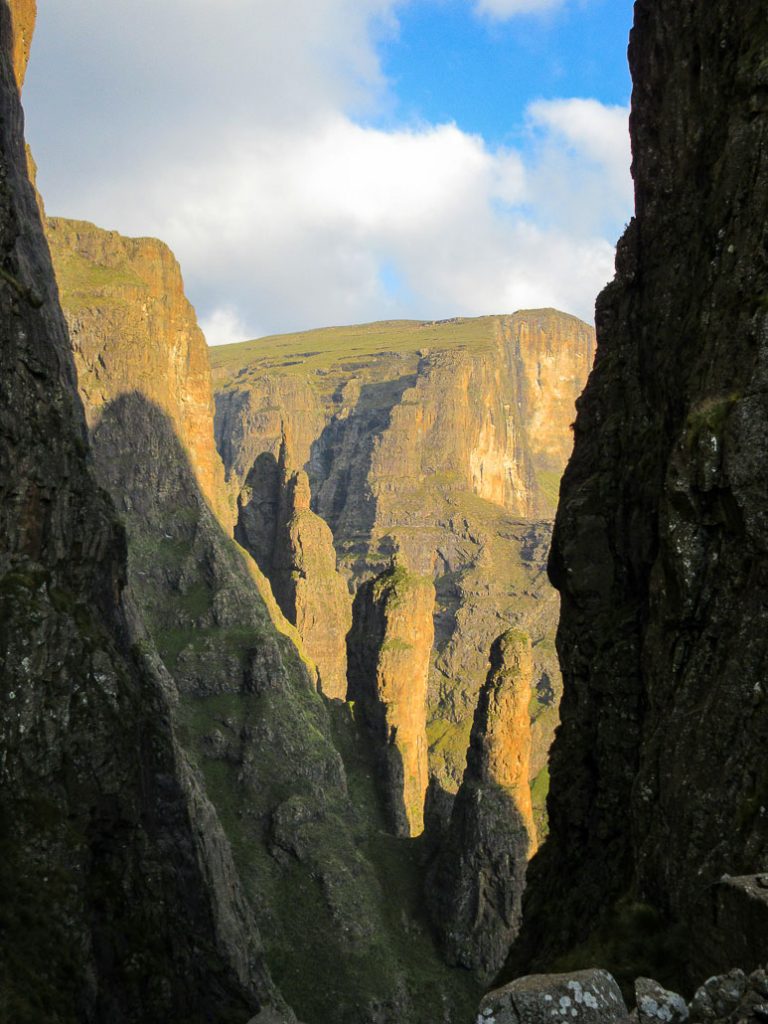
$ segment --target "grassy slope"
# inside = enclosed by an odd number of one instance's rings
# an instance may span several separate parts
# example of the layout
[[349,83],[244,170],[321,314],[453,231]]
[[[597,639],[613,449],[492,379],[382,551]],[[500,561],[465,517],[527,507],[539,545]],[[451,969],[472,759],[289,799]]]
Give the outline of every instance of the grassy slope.
[[[494,341],[500,322],[510,318],[506,314],[473,318],[455,318],[438,321],[384,321],[367,324],[325,328],[283,335],[275,335],[210,349],[211,364],[218,382],[225,386],[230,379],[247,377],[247,368],[251,366],[310,377],[317,373],[323,374],[336,365],[340,368],[387,353],[406,355],[432,348],[443,350],[465,347],[478,351],[488,347]],[[519,311],[516,315],[547,318],[551,317],[581,323],[577,318],[553,309]]]

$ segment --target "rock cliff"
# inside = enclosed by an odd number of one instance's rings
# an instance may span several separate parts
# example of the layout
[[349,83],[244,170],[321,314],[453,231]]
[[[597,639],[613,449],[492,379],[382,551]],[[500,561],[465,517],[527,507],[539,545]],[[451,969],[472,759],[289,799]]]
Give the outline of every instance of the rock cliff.
[[319,688],[328,698],[345,700],[347,692],[347,660],[346,637],[351,625],[351,597],[346,584],[336,569],[336,557],[332,534],[326,523],[311,510],[309,481],[304,471],[291,469],[287,439],[283,439],[277,461],[271,453],[265,452],[260,455],[247,477],[238,499],[239,514],[235,535],[270,581],[275,598],[287,619],[296,626],[305,648],[317,667]]
[[[693,933],[685,955],[694,973],[716,965],[700,963],[709,887],[724,874],[748,875],[768,869],[767,653],[768,482],[768,249],[768,24],[762,2],[638,4],[629,52],[634,83],[631,124],[637,211],[619,246],[616,278],[597,302],[598,348],[595,368],[579,407],[574,454],[564,477],[550,569],[563,603],[558,642],[565,681],[561,729],[552,752],[551,839],[531,868],[524,953],[529,961],[582,940],[622,895],[640,899]],[[720,968],[734,967],[740,936],[723,934]]]
[[246,1022],[263,1005],[282,1006],[264,966],[257,933],[243,899],[229,849],[215,815],[178,746],[172,722],[172,684],[152,654],[137,647],[124,594],[126,578],[126,539],[110,501],[94,480],[71,352],[33,190],[27,176],[21,112],[11,59],[12,23],[31,31],[27,6],[0,2],[0,329],[2,336],[0,439],[0,822],[0,1008],[3,1018],[25,1024],[47,1020],[166,1020]]
[[433,616],[435,591],[431,580],[412,573],[398,560],[392,568],[359,588],[353,607],[353,623],[348,639],[349,699],[355,702],[375,744],[390,822],[395,834],[404,837],[420,836],[424,829],[424,809],[429,780],[426,727],[429,662],[434,636]]
[[35,25],[37,10],[36,0],[14,0],[9,5],[11,20],[12,42],[12,66],[18,89],[22,89],[26,73],[30,52],[31,43]]
[[[434,950],[423,907],[400,892],[418,889],[418,869],[407,850],[394,848],[374,857],[368,850],[384,827],[369,788],[370,766],[344,711],[330,715],[296,646],[298,640],[254,562],[229,537],[214,512],[218,488],[206,371],[198,347],[199,333],[183,293],[165,298],[167,288],[181,284],[171,256],[158,242],[126,239],[90,226],[52,221],[50,235],[64,308],[71,327],[80,390],[86,407],[98,479],[112,496],[127,529],[130,590],[143,646],[157,651],[176,691],[174,716],[182,745],[199,771],[231,845],[247,906],[264,938],[264,954],[276,984],[306,1024],[359,1024],[424,1020],[425,1006],[446,1000],[445,1020],[459,1024],[474,996],[473,985],[441,964]],[[322,552],[314,542],[328,538],[329,530],[307,509],[307,481],[291,468],[286,456],[274,465],[281,479],[280,502],[272,519],[273,580],[281,602],[308,629],[318,606],[303,597],[302,572],[323,570]],[[410,962],[403,951],[406,943],[419,952]],[[397,915],[391,913],[392,891],[396,891]]]
[[[506,625],[524,628],[534,640],[533,776],[544,782],[547,752],[557,719],[560,680],[553,643],[558,604],[544,572],[559,478],[570,450],[574,404],[592,363],[593,330],[573,317],[544,309],[502,317],[422,323],[387,323],[311,332],[211,350],[216,389],[216,440],[230,478],[241,491],[249,475],[264,471],[277,459],[283,436],[289,439],[295,464],[308,472],[314,509],[333,529],[339,569],[354,589],[389,565],[394,550],[402,551],[417,573],[430,575],[436,583],[435,642],[430,670],[429,727],[431,770],[444,790],[455,793],[461,781],[474,708],[486,674],[489,647]],[[257,517],[262,497],[252,478],[241,503],[240,522]]]
[[491,670],[481,692],[474,720],[464,776],[452,809],[450,824],[430,879],[428,894],[433,916],[448,961],[473,970],[486,982],[493,979],[505,962],[511,944],[519,929],[528,857],[536,841],[529,784],[530,732],[529,708],[533,667],[530,639],[518,631],[508,631],[495,642],[491,652]]
[[225,527],[230,527],[233,516],[224,484],[222,465],[213,441],[213,408],[210,367],[206,343],[185,293],[179,265],[166,245],[154,239],[131,239],[84,222],[47,218],[47,234],[61,293],[65,297],[67,319],[89,426],[93,430],[109,403],[136,389],[167,415],[191,465],[200,490]]

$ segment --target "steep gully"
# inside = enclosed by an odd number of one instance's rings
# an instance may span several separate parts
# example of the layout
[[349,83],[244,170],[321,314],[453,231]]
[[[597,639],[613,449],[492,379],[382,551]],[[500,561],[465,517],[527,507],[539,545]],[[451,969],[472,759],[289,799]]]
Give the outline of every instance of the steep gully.
[[[371,785],[374,770],[345,708],[332,715],[316,691],[318,673],[283,610],[323,608],[329,604],[321,552],[314,548],[330,531],[308,508],[306,477],[277,462],[281,491],[272,521],[273,589],[250,558],[230,540],[233,505],[214,446],[211,392],[204,341],[185,297],[179,267],[167,248],[152,240],[131,240],[84,223],[50,219],[47,226],[89,426],[96,472],[124,520],[128,537],[128,579],[142,645],[157,653],[175,688],[174,714],[179,742],[198,770],[231,845],[246,904],[264,938],[264,954],[278,988],[304,1020],[350,1024],[380,1019],[419,1022],[429,1006],[445,1002],[445,1022],[465,1019],[477,997],[474,980],[447,969],[435,952],[421,903],[399,898],[397,916],[389,909],[387,889],[417,886],[418,867],[411,853],[372,839],[385,827]],[[420,955],[411,967],[401,953],[403,920],[408,922],[407,944]],[[321,589],[304,602],[302,572]],[[319,987],[309,962],[329,983]]]
[[[172,408],[137,390],[110,393],[91,425],[96,471],[121,502],[129,534],[131,594],[124,591],[120,534],[88,468],[71,362],[23,162],[16,90],[3,65],[3,237],[10,280],[1,287],[4,346],[3,481],[13,481],[3,552],[3,815],[19,827],[4,835],[4,928],[3,993],[17,1019],[44,1019],[55,993],[57,1011],[101,1019],[245,1019],[263,1003],[290,1020],[258,950],[255,917],[286,930],[297,902],[330,915],[337,932],[353,929],[353,944],[331,951],[348,973],[320,1005],[310,1006],[275,943],[266,955],[317,1020],[451,1020],[463,998],[444,972],[420,1007],[407,972],[375,973],[368,957],[357,979],[348,970],[361,942],[382,959],[396,941],[394,932],[360,934],[360,920],[376,921],[376,866],[366,869],[351,837],[360,834],[359,804],[343,795],[365,757],[344,717],[330,720],[296,651],[298,643],[260,578],[230,543],[186,459]],[[764,221],[755,210],[766,194],[759,136],[765,125],[761,78],[767,31],[757,6],[696,8],[681,2],[656,13],[640,4],[631,57],[637,81],[634,124],[639,213],[620,250],[618,281],[601,300],[599,361],[578,416],[576,452],[564,486],[551,568],[565,596],[559,643],[567,680],[562,729],[553,756],[552,837],[534,862],[515,964],[548,960],[591,934],[606,937],[631,898],[684,928],[687,968],[753,966],[764,937],[761,683],[760,532],[764,502],[760,304],[766,267],[750,237]],[[472,794],[520,789],[526,768],[494,753],[495,706],[508,708],[501,721],[520,719],[521,687],[531,669],[527,640],[512,632],[498,646],[477,706],[468,766],[445,833],[474,840],[443,843],[434,869],[445,877],[436,893],[457,893],[444,915],[443,954],[486,975],[509,939],[454,926],[487,865],[526,857],[511,835],[499,849]],[[516,982],[483,1000],[483,1020],[544,1019],[549,1000],[591,1020],[624,1020],[621,998],[601,971]],[[710,980],[690,1005],[693,1020],[760,1018],[768,984],[760,971]],[[737,239],[719,250],[726,273],[676,223],[690,206]],[[635,988],[642,1023],[683,1018],[684,1002],[644,982]],[[706,138],[672,115],[681,96],[705,109]],[[125,440],[138,427],[150,459],[137,468]],[[286,765],[312,751],[308,775],[299,768],[279,800]],[[50,940],[42,949],[26,923],[44,916]],[[177,735],[201,769],[215,812],[177,742]],[[350,891],[369,900],[362,918],[343,910]],[[705,64],[712,79],[692,94],[687,74]],[[240,651],[226,663],[231,637],[217,647],[222,627],[240,635]],[[281,768],[269,786],[264,751],[272,749]],[[660,238],[682,258],[659,265]],[[251,799],[256,812],[242,828],[236,811]],[[514,900],[490,925],[515,921]],[[674,142],[657,149],[647,141],[662,131]],[[90,326],[114,313],[92,306]],[[691,306],[706,310],[689,335]],[[61,960],[76,933],[78,953]],[[377,589],[387,609],[386,572]],[[33,642],[34,660],[14,645]],[[735,868],[749,877],[716,879]],[[207,622],[201,645],[190,638]]]
[[[275,645],[275,627],[301,647],[263,579],[225,538],[233,505],[212,451],[210,390],[200,358],[202,339],[186,299],[177,266],[166,248],[151,240],[129,240],[83,223],[50,219],[48,227],[100,479],[113,496],[128,528],[130,584],[145,635],[152,641],[178,689],[179,738],[203,774],[227,834],[255,916],[266,935],[266,960],[283,964],[275,980],[306,1019],[361,1021],[387,998],[392,1020],[418,1020],[438,981],[445,1020],[460,1019],[473,990],[467,979],[450,981],[434,952],[416,976],[392,961],[398,945],[383,914],[382,869],[364,853],[354,835],[364,834],[377,797],[352,807],[346,794],[356,740],[340,719],[334,731],[321,703],[312,699],[307,671],[286,646]],[[435,588],[425,576],[398,569],[360,587],[349,641],[350,694],[374,740],[373,776],[380,779],[388,825],[395,836],[422,833],[428,784],[426,706]],[[270,501],[247,504],[253,515],[239,521],[271,556],[267,565],[279,604],[299,625],[322,626],[332,608],[329,594],[348,591],[337,572],[329,528],[310,510],[307,474],[289,468],[288,433],[283,431],[277,460],[265,452],[255,459],[257,478],[268,481]],[[479,827],[490,845],[485,872],[498,895],[485,903],[483,926],[463,941],[464,954],[452,960],[488,980],[501,961],[517,924],[529,843],[523,823],[516,834],[517,855],[505,857],[506,815],[520,803],[532,832],[527,755],[514,781],[503,774],[479,779],[504,794],[497,804],[486,803]],[[529,746],[530,665],[513,728],[490,739],[511,760]],[[322,941],[330,964],[337,961],[334,986],[319,994],[302,965]],[[409,947],[429,939],[421,897],[400,913],[414,915]],[[378,972],[361,969],[375,949]],[[347,748],[346,772],[333,747]],[[414,873],[401,850],[399,872]],[[312,927],[306,927],[307,906],[314,906]],[[435,910],[436,928],[443,928],[443,911]],[[318,683],[329,678],[324,657]],[[309,890],[297,900],[296,885]],[[245,493],[255,485],[251,470]],[[489,722],[475,726],[484,736]]]

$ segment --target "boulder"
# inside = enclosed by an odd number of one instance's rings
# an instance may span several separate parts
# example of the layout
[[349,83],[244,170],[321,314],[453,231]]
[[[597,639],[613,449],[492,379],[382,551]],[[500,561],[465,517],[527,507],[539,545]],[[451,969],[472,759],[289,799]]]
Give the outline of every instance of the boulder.
[[635,983],[635,990],[638,1020],[640,1024],[683,1024],[689,1019],[689,1012],[686,1002],[683,997],[676,993],[667,990],[650,978],[638,978]]
[[629,1015],[617,982],[606,970],[590,969],[566,974],[534,975],[520,978],[502,988],[489,993],[481,1002],[476,1024],[566,1024],[626,1024]]

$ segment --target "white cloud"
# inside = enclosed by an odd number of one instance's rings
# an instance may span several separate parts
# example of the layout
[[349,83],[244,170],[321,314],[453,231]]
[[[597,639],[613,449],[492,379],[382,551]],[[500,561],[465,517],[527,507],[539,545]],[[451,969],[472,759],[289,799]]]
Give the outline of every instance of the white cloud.
[[238,342],[259,336],[261,332],[257,329],[249,329],[234,309],[230,308],[216,308],[208,316],[201,319],[200,326],[209,345],[224,345]]
[[553,11],[563,7],[567,0],[476,0],[476,9],[479,13],[499,19],[505,19],[522,14],[541,13]]
[[623,219],[628,219],[633,203],[633,189],[629,171],[631,156],[628,122],[629,110],[625,107],[604,105],[591,98],[532,102],[527,111],[528,126],[534,138],[533,157],[529,173],[531,196],[539,220],[578,234],[593,233],[609,235]]
[[43,193],[51,212],[90,219],[129,234],[154,234],[168,241],[180,259],[191,297],[213,344],[276,331],[397,316],[432,317],[507,312],[524,306],[553,305],[590,318],[595,294],[612,274],[613,243],[631,208],[626,111],[587,100],[542,101],[530,105],[523,149],[495,149],[451,124],[403,126],[385,130],[361,124],[360,111],[382,109],[388,101],[376,55],[377,34],[394,31],[395,0],[207,0],[113,0],[96,8],[91,0],[52,0],[41,8],[41,23],[26,97]]

